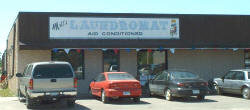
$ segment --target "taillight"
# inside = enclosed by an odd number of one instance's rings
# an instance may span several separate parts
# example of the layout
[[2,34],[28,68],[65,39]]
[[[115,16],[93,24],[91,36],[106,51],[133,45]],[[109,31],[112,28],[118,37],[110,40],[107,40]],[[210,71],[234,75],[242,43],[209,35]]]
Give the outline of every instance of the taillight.
[[205,83],[201,83],[201,86],[208,86],[208,82],[203,82]]
[[109,88],[112,89],[119,88],[117,84],[111,84],[113,83],[109,84]]
[[77,88],[77,78],[74,78],[74,88]]
[[134,86],[138,88],[142,88],[141,87],[140,83],[135,83]]
[[180,87],[184,87],[186,85],[183,83],[178,83],[177,85]]
[[33,88],[33,79],[30,79],[29,82],[29,89],[32,90]]

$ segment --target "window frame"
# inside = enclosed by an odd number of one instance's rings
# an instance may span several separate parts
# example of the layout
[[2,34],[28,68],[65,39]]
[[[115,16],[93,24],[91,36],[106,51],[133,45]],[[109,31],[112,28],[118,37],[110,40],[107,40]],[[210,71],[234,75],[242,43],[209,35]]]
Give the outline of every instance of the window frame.
[[[156,81],[160,81],[164,80],[164,73],[162,71],[160,74],[156,76],[154,80]],[[162,77],[162,79],[157,79],[158,77]]]
[[[241,71],[237,71],[234,75],[233,79],[234,78],[233,80],[245,80],[245,73]],[[235,77],[239,74],[242,74],[243,75],[243,79],[237,79],[237,77]]]
[[102,73],[101,73],[95,78],[95,82],[101,82],[106,80],[105,75]]
[[[226,73],[226,75],[224,75],[224,79],[231,80],[233,80],[234,79],[235,71],[230,71]],[[228,74],[232,73],[231,78],[231,79],[226,78],[227,74],[228,75]]]
[[[165,54],[165,62],[163,63],[164,67],[163,70],[168,70],[168,50],[164,50],[156,49],[157,50],[152,50],[152,52],[157,51],[164,52]],[[140,74],[138,66],[142,66],[139,64],[138,58],[139,60],[139,52],[146,52],[149,50],[145,49],[141,49],[143,50],[138,51],[136,55],[137,55],[137,76],[138,76],[142,75]],[[158,76],[157,73],[156,76]],[[161,72],[162,72],[162,71],[161,70]],[[155,80],[155,77],[154,78]]]
[[[77,78],[77,80],[85,80],[85,61],[84,63],[85,59],[84,57],[85,55],[84,49],[83,51],[82,48],[79,54],[81,55],[81,66],[78,66],[82,68],[81,71],[82,69],[82,74],[81,72],[82,78],[78,78],[75,70],[74,69],[73,65],[71,63],[70,61],[69,63],[73,66],[72,67],[73,71],[74,71],[75,75]],[[56,60],[55,59],[55,54],[60,51],[62,51],[67,55],[72,51],[74,51],[78,53],[76,50],[78,49],[71,49],[68,54],[66,53],[64,49],[58,49],[57,52],[54,52],[52,48],[51,53],[51,60],[54,61],[58,61]],[[63,61],[67,61],[67,62],[69,61],[65,60],[61,60]],[[67,58],[68,60],[68,55]]]
[[[104,69],[104,62],[105,64],[104,59],[104,54],[106,53],[103,53],[109,51],[114,52],[114,55],[117,55],[117,61],[118,71],[120,71],[120,51],[119,49],[117,54],[115,54],[114,50],[105,50],[107,51],[102,51],[102,71],[105,72]],[[111,68],[109,67],[108,67],[108,70]],[[106,71],[106,72],[110,72],[108,71]],[[110,66],[111,66],[111,65],[110,64]]]

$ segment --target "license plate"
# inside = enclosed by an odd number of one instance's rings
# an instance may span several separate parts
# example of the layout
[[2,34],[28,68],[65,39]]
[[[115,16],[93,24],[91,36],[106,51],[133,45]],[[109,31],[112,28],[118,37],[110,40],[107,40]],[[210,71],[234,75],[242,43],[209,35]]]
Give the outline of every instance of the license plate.
[[58,95],[58,92],[50,92],[49,94],[52,96],[54,96]]
[[123,95],[130,95],[130,92],[129,91],[125,91],[124,90]]
[[193,94],[199,94],[201,92],[198,90],[192,90]]

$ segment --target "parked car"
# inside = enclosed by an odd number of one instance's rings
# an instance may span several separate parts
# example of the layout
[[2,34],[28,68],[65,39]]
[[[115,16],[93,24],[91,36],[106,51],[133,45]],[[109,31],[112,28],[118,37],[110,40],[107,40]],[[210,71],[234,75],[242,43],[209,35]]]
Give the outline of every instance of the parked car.
[[140,84],[133,76],[126,72],[103,72],[105,73],[101,73],[90,83],[89,92],[89,93],[95,96],[101,97],[101,101],[104,103],[107,103],[111,97],[113,99],[124,98],[134,98],[132,99],[136,102],[139,102],[140,100],[141,92],[142,92]]
[[149,82],[149,90],[151,95],[158,95],[165,96],[166,100],[170,101],[173,100],[174,97],[182,97],[193,96],[197,96],[197,98],[201,100],[205,99],[205,96],[208,92],[208,82],[202,79],[197,75],[193,73],[184,71],[174,71],[162,70],[164,71],[159,72],[155,78]]
[[158,72],[164,70],[164,66],[166,65],[162,64],[148,64],[146,65],[140,65],[138,68],[138,74],[140,75],[139,78],[141,85],[144,86],[148,87],[148,84],[149,80],[153,79]]
[[235,94],[239,94],[243,96],[243,98],[250,99],[250,69],[239,69],[237,70],[232,70],[228,71],[225,75],[220,78],[214,78],[213,82],[215,90],[216,90],[218,94],[229,93]]
[[74,106],[76,98],[77,92],[77,80],[75,77],[75,75],[71,65],[67,62],[35,62],[37,63],[32,63],[27,65],[24,71],[24,73],[17,73],[16,76],[19,77],[18,88],[18,95],[19,99],[24,96],[26,100],[26,104],[27,108],[31,108],[35,105],[34,104],[38,103],[42,101],[53,101],[66,100],[69,107],[70,106]]

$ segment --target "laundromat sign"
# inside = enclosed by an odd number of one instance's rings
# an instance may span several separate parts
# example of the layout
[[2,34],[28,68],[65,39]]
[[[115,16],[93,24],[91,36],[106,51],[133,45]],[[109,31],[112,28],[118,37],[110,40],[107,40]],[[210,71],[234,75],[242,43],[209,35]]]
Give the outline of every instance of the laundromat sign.
[[179,39],[179,19],[177,18],[107,18],[87,17],[50,17],[49,20],[49,35],[50,39]]

